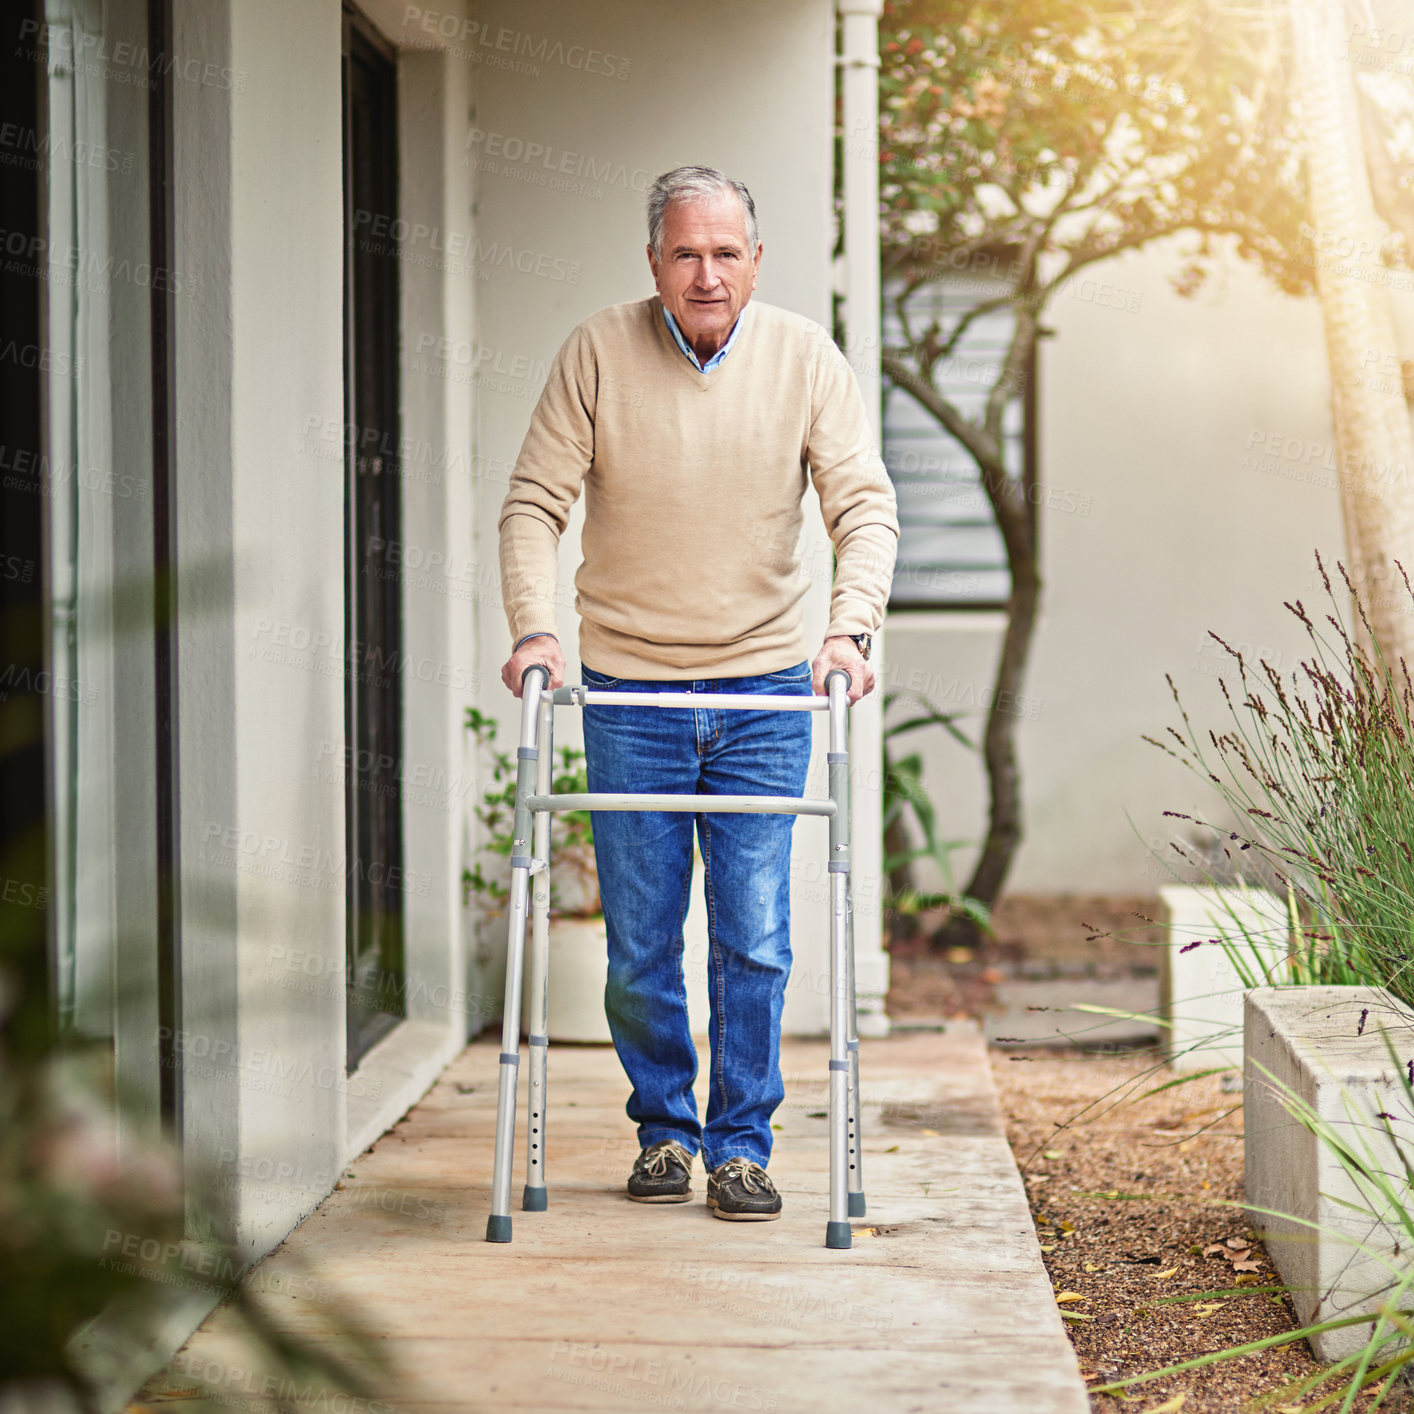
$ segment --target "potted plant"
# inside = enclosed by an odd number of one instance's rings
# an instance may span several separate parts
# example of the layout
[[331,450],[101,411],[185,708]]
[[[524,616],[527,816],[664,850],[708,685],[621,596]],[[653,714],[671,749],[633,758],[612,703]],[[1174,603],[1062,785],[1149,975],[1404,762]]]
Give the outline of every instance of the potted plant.
[[[591,814],[586,811],[558,812],[551,816],[548,1035],[556,1041],[611,1042],[603,1004],[607,973],[607,938],[598,889]],[[515,801],[515,756],[496,747],[497,721],[470,707],[465,722],[490,773],[475,812],[485,834],[475,862],[463,875],[466,892],[478,896],[490,917],[505,920]],[[576,746],[560,746],[552,774],[553,793],[582,793],[588,790],[584,753]],[[523,984],[521,1025],[529,1029],[529,986]],[[526,982],[529,974],[530,928],[526,932]]]

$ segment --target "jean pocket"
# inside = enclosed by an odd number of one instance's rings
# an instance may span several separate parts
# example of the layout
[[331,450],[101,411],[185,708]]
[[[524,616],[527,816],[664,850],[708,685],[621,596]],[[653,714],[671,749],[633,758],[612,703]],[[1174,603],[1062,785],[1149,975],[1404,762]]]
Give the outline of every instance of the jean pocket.
[[769,683],[796,684],[810,684],[812,677],[811,667],[808,661],[802,661],[801,663],[777,673],[763,675],[762,681]]
[[602,689],[615,689],[621,686],[624,680],[603,675],[585,665],[581,664],[581,672],[585,684],[592,687]]

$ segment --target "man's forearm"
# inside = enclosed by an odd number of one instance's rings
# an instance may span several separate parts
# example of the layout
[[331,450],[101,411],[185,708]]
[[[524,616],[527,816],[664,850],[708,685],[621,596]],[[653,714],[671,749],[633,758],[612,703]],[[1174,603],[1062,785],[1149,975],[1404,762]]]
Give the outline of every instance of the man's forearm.
[[888,526],[865,525],[847,535],[836,548],[836,564],[827,637],[877,632],[882,623],[891,586],[897,550],[897,536]]
[[503,603],[513,641],[519,641],[534,633],[556,633],[558,557],[558,539],[550,527],[535,516],[518,514],[505,518],[500,529],[500,565]]

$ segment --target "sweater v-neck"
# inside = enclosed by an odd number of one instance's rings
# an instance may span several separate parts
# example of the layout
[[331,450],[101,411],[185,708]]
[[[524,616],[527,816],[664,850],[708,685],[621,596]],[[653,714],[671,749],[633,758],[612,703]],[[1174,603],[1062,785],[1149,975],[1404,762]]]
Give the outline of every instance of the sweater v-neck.
[[657,331],[658,340],[669,358],[704,392],[711,390],[713,379],[719,379],[731,357],[740,357],[742,344],[750,335],[753,305],[749,300],[738,317],[736,341],[728,358],[709,373],[694,365],[686,358],[674,339],[666,321],[660,295],[655,294],[649,301],[650,315]]

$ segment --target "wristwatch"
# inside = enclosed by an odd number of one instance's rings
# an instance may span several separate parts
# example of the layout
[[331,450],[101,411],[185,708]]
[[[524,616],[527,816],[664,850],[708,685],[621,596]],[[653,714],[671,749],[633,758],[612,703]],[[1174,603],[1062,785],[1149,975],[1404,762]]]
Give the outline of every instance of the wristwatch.
[[862,658],[867,662],[870,656],[872,639],[869,633],[847,635],[856,646]]

